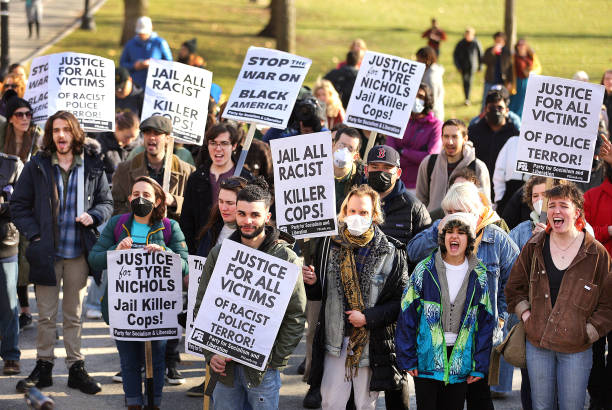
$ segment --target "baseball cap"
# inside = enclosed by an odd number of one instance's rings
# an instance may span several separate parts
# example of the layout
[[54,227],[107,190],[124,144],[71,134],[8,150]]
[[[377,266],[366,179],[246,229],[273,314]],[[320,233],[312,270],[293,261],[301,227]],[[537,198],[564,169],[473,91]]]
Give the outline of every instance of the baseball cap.
[[152,32],[152,22],[150,18],[146,16],[142,16],[137,19],[137,20],[135,28],[135,33],[138,34],[151,34]]
[[117,67],[115,71],[115,88],[122,88],[122,87],[130,77],[129,71],[124,67]]
[[149,129],[162,133],[167,134],[172,134],[172,123],[170,119],[166,117],[158,115],[154,115],[144,120],[140,125],[140,130],[144,132]]
[[377,145],[372,147],[368,154],[367,159],[367,163],[378,162],[386,163],[395,166],[400,167],[400,156],[398,152],[393,148],[387,145]]

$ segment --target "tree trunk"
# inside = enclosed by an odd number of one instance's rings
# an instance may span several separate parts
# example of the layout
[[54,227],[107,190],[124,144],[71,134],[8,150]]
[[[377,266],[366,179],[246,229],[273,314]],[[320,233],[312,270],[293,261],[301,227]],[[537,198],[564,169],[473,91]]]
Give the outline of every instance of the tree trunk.
[[149,0],[124,0],[124,17],[122,35],[120,41],[120,45],[122,46],[135,35],[135,26],[136,22],[139,17],[148,15]]
[[517,41],[517,25],[516,21],[515,0],[505,0],[505,9],[504,28],[507,39],[507,47],[512,51]]
[[296,22],[295,0],[279,0],[278,21],[276,28],[277,49],[291,53],[295,53]]
[[268,8],[270,9],[270,18],[267,24],[257,35],[259,37],[263,37],[276,38],[276,29],[278,20],[279,8],[279,4],[283,0],[271,0]]

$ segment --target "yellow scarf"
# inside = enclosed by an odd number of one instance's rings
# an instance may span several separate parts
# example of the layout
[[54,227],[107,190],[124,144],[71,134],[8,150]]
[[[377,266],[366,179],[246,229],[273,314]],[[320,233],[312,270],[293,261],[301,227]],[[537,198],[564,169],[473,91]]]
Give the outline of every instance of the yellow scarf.
[[489,207],[485,207],[479,219],[476,230],[477,236],[475,241],[473,254],[476,255],[483,236],[484,230],[485,227],[490,224],[499,221],[500,219],[499,215],[493,210]]

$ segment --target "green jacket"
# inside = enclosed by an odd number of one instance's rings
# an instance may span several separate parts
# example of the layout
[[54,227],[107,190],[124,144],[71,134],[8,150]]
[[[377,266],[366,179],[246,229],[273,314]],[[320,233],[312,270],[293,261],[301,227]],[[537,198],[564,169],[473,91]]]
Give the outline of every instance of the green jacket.
[[[301,339],[304,331],[305,320],[306,296],[301,269],[269,357],[267,368],[278,369],[286,366],[289,357]],[[272,227],[266,227],[266,238],[258,250],[300,266],[301,262],[292,249],[294,239],[287,234],[279,231]],[[196,316],[212,274],[221,248],[219,243],[209,253],[204,266],[194,306],[194,317]],[[254,387],[259,385],[263,379],[265,371],[260,371],[244,365],[243,370],[248,382],[249,387]],[[226,376],[221,376],[220,380],[224,385],[233,386],[234,374],[234,366],[241,365],[231,361],[226,363]],[[240,243],[240,232],[236,231],[229,239]],[[206,351],[208,360],[214,353]]]

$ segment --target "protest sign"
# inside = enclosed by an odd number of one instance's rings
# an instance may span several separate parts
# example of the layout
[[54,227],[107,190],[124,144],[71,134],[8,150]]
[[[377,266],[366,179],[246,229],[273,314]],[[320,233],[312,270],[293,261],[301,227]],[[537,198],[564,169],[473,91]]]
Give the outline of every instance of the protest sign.
[[185,352],[200,357],[204,357],[204,353],[202,347],[201,347],[189,342],[189,336],[193,327],[193,320],[195,319],[193,316],[194,307],[201,276],[206,258],[193,255],[188,255],[189,271],[188,297],[187,306],[187,316],[186,325]]
[[425,64],[394,56],[375,52],[367,51],[362,61],[346,111],[345,123],[354,127],[382,133],[399,139],[403,137],[425,68]]
[[234,120],[252,122],[282,129],[286,127],[301,86],[311,64],[311,60],[281,51],[256,47],[249,47],[244,62],[222,117]]
[[586,82],[539,75],[530,75],[527,86],[517,153],[516,171],[531,174],[580,182],[589,182],[598,128],[599,118],[604,90],[603,86]]
[[181,260],[179,255],[171,252],[148,252],[142,249],[111,251],[107,252],[108,294],[108,305],[111,337],[115,339],[139,341],[169,339],[180,338],[180,326],[176,317],[182,310],[182,287]]
[[260,370],[264,370],[299,274],[299,266],[230,240],[225,240],[218,256],[213,272],[189,337],[191,342],[212,352],[231,358],[237,362]]
[[173,136],[179,141],[190,144],[202,145],[204,139],[212,77],[212,72],[199,68],[176,62],[161,60],[151,60],[148,72],[141,118],[143,120],[153,115],[162,115],[171,119],[173,126]]
[[335,203],[335,189],[332,153],[332,140],[330,131],[270,140],[274,168],[275,192],[275,202],[278,228],[299,239],[337,234],[337,225]]
[[68,111],[75,115],[84,130],[90,132],[114,131],[115,111],[114,107],[115,95],[115,89],[114,76],[115,66],[112,60],[92,55],[68,52],[38,57],[32,61],[30,74],[24,98],[29,101],[33,109],[33,121],[43,128],[48,117],[60,110]]

